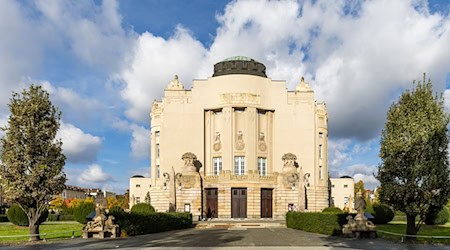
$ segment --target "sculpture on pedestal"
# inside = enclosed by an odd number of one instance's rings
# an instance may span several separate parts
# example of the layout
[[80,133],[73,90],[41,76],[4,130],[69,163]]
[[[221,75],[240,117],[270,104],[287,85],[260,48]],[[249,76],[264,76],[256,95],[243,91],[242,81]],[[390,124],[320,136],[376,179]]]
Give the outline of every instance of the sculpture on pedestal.
[[347,218],[348,222],[343,227],[343,234],[346,236],[357,237],[359,238],[362,234],[366,234],[372,238],[376,238],[376,226],[370,221],[365,217],[364,212],[366,207],[366,203],[360,192],[358,192],[358,196],[355,201],[355,209],[357,210],[357,214],[354,219],[350,214]]
[[119,226],[116,224],[114,224],[114,216],[110,215],[106,217],[104,209],[100,204],[96,204],[95,216],[91,222],[90,220],[83,229],[83,233],[82,237],[85,238],[95,237],[96,238],[103,238],[107,237],[116,238],[119,232]]

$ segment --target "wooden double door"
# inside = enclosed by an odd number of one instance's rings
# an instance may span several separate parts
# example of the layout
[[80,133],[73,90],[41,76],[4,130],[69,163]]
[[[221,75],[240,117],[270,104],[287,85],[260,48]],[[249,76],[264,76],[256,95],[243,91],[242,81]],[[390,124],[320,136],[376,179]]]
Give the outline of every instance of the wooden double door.
[[232,218],[246,218],[247,216],[247,189],[245,188],[232,188],[231,191],[231,195],[232,203],[231,201],[232,209]]
[[272,189],[263,189],[265,188],[261,189],[261,218],[272,218]]

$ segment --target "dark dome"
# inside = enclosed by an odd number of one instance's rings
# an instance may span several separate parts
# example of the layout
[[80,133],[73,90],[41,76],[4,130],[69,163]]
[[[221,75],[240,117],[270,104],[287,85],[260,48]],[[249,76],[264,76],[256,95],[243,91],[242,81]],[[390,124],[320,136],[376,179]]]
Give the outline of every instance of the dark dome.
[[342,176],[339,178],[351,178],[352,180],[352,177],[350,176]]
[[140,175],[135,175],[130,178],[144,178],[144,176]]
[[245,74],[258,76],[263,77],[267,77],[265,72],[266,68],[264,64],[258,62],[251,58],[243,56],[234,56],[217,63],[214,66],[214,72],[213,77],[225,75],[236,74]]

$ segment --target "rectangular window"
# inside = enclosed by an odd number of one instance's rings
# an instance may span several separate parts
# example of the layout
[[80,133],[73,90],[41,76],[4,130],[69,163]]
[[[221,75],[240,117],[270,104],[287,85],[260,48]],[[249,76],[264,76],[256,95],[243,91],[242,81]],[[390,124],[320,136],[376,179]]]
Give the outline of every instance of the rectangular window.
[[160,156],[160,145],[158,144],[156,144],[156,158],[158,159]]
[[258,171],[260,176],[266,176],[267,174],[267,162],[266,158],[259,157],[258,160]]
[[156,165],[157,178],[160,178],[160,166],[158,165]]
[[159,137],[160,135],[160,131],[155,131],[155,137]]
[[322,166],[319,166],[319,179],[322,180],[323,178],[322,170]]
[[213,160],[213,175],[219,175],[221,170],[222,170],[222,158],[220,157],[214,157]]
[[323,133],[321,132],[319,132],[319,139],[322,139],[323,137]]
[[349,186],[346,184],[345,183],[344,188],[347,188]]
[[241,156],[237,156],[236,158],[235,156],[235,169],[234,174],[237,175],[244,175],[245,173],[245,157]]
[[140,197],[135,197],[135,201],[137,205],[138,204],[140,203]]
[[136,184],[136,188],[140,188],[140,184]]
[[319,159],[322,159],[322,146],[320,143],[319,148]]

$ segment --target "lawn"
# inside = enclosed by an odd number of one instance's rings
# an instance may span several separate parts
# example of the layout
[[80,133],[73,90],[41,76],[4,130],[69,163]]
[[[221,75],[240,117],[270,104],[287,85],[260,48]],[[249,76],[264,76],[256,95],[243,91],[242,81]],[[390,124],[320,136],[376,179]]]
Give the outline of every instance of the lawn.
[[[72,235],[72,231],[75,231],[74,235],[75,237],[80,236],[83,225],[77,222],[44,222],[40,227],[40,233],[42,234],[47,233],[46,239],[57,239],[70,238]],[[14,225],[8,222],[0,223],[0,243],[6,243],[22,241],[28,241],[28,237],[19,236],[17,237],[1,237],[3,236],[28,235],[29,231],[28,227],[22,227]],[[41,238],[45,238],[42,235]]]
[[[417,235],[428,236],[450,236],[450,222],[448,222],[444,225],[422,225]],[[377,229],[380,230],[395,233],[402,234],[406,234],[406,222],[402,221],[393,221],[386,225],[377,225]],[[428,242],[439,243],[450,244],[450,239],[440,239],[432,238],[434,239],[426,238],[418,238],[418,242]],[[397,240],[401,240],[401,236],[390,235],[381,232],[377,232],[379,236],[385,238]]]

